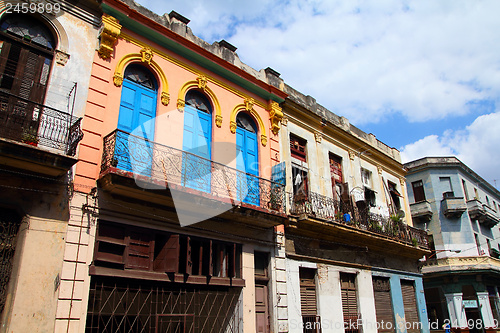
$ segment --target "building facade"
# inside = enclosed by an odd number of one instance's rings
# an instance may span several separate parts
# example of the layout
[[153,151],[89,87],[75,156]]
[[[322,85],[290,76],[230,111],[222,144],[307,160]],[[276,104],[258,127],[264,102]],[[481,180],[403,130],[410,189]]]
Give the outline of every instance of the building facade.
[[424,284],[429,315],[432,322],[449,322],[454,330],[476,332],[485,331],[494,331],[498,326],[500,304],[498,296],[500,267],[499,252],[500,192],[455,157],[428,157],[404,164],[408,170],[407,183],[413,220],[418,227],[429,231],[433,237],[434,253],[423,264]]
[[[88,50],[95,50],[101,15],[98,5],[90,1],[79,1],[75,3],[42,4],[26,14],[22,14],[14,2],[2,2],[0,12],[0,242],[0,332],[53,332],[59,293],[63,287],[61,271],[70,212],[70,203],[73,192],[72,174],[79,142],[82,136],[81,121],[85,109],[93,55]],[[78,43],[74,42],[73,36],[78,36]]]
[[75,193],[71,202],[70,221],[62,270],[62,283],[66,287],[59,292],[56,331],[95,332],[266,332],[275,331],[277,298],[274,291],[275,227],[286,219],[284,186],[271,182],[273,166],[279,156],[278,132],[282,114],[279,105],[287,95],[268,81],[277,79],[271,70],[257,72],[240,62],[232,45],[224,41],[208,44],[193,35],[187,25],[190,20],[175,12],[160,17],[131,1],[106,1],[101,2],[103,12],[100,42],[94,54],[85,116],[82,125],[84,134],[75,173]]
[[289,96],[282,105],[284,116],[280,138],[289,217],[284,230],[282,255],[286,264],[286,279],[276,284],[284,283],[286,287],[287,311],[283,321],[287,323],[287,332],[428,332],[427,318],[421,274],[418,269],[418,259],[429,253],[429,243],[426,233],[412,226],[403,168],[398,151],[383,144],[374,135],[365,133],[317,103],[312,97],[304,95],[286,85],[284,90]]

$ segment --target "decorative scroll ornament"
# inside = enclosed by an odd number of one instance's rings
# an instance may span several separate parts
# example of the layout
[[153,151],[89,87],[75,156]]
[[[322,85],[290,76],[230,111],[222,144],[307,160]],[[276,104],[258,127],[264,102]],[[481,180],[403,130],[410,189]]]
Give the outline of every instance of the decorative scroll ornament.
[[403,189],[405,186],[405,179],[401,177],[402,178],[399,178],[401,186]]
[[184,111],[185,103],[185,101],[184,100],[179,98],[177,101],[177,109],[182,112]]
[[379,165],[377,166],[378,174],[381,175],[382,175],[383,171],[383,168]]
[[62,51],[58,50],[57,49],[55,54],[56,58],[56,63],[60,65],[65,66],[69,59],[69,54],[66,53]]
[[276,135],[278,134],[280,129],[280,125],[279,124],[282,120],[284,116],[281,108],[277,102],[271,101],[270,104],[270,115],[271,127],[271,131]]
[[261,136],[261,142],[262,146],[266,146],[267,144],[267,136],[263,134]]
[[113,80],[114,84],[116,87],[120,87],[122,85],[123,81],[123,79],[124,79],[122,75],[118,73],[115,73],[113,77]]
[[215,123],[218,128],[221,128],[223,119],[222,115],[218,115],[218,113],[215,117]]
[[288,124],[288,117],[284,116],[283,117],[281,120],[281,125],[286,127]]
[[319,132],[315,132],[315,139],[317,143],[321,143],[322,141],[322,137],[323,139],[322,133]]
[[114,50],[114,47],[120,34],[122,27],[117,19],[111,16],[104,14],[102,18],[102,31],[100,35],[100,44],[99,48],[98,53],[101,58],[105,60],[110,58]]
[[250,112],[253,108],[254,104],[254,99],[252,98],[247,98],[246,100],[245,98],[244,104],[245,102],[245,107],[246,111]]
[[161,101],[162,105],[166,106],[168,105],[170,101],[170,97],[169,93],[165,92],[161,92]]
[[202,90],[205,90],[207,86],[207,78],[205,76],[201,75],[197,78],[198,86],[198,88]]
[[354,161],[356,154],[353,150],[349,150],[349,157],[352,161],[353,159]]
[[232,134],[235,134],[236,132],[237,127],[237,123],[234,121],[230,121],[230,130]]
[[154,54],[151,48],[147,47],[143,48],[140,52],[141,54],[141,61],[147,63],[149,66],[150,64]]

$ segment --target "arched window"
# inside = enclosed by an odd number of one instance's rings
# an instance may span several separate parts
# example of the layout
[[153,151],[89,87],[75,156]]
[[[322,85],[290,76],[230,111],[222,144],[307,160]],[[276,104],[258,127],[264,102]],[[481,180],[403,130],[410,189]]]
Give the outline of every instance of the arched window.
[[0,109],[1,134],[15,140],[19,140],[23,129],[29,128],[34,131],[38,130],[40,114],[37,107],[33,103],[43,104],[45,97],[56,41],[50,30],[33,16],[24,14],[22,15],[9,15],[0,21],[0,102],[4,105],[9,105],[9,107]]
[[115,150],[115,157],[118,161],[118,168],[140,174],[147,175],[151,174],[152,151],[154,138],[155,124],[154,119],[156,115],[157,97],[157,83],[155,77],[148,69],[143,66],[135,64],[131,64],[125,70],[121,96],[116,147]]
[[207,97],[202,93],[196,90],[189,90],[186,94],[185,99],[183,141],[183,172],[182,177],[183,185],[192,188],[207,192],[210,192],[211,184],[211,152],[212,130],[211,124],[212,112],[211,104]]
[[238,189],[239,197],[238,199],[250,204],[259,205],[260,198],[259,183],[258,177],[259,175],[258,149],[257,132],[257,127],[254,121],[250,115],[244,112],[239,112],[236,118],[237,130],[236,128],[237,169],[241,171],[238,178]]

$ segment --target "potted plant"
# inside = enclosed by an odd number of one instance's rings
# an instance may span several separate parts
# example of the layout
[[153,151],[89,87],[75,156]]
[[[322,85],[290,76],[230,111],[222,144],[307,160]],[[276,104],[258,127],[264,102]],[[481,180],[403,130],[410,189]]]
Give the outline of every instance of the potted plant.
[[33,146],[37,146],[39,140],[36,129],[30,126],[28,129],[24,129],[23,127],[22,137],[21,135],[22,142],[29,144]]

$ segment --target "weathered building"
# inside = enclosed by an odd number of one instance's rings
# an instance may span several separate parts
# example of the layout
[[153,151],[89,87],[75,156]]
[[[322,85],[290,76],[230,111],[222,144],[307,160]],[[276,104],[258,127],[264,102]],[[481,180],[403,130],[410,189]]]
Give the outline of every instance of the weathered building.
[[278,133],[281,110],[279,106],[287,94],[269,83],[270,70],[257,72],[240,62],[232,45],[224,41],[208,44],[193,35],[187,25],[190,20],[175,12],[159,16],[130,1],[105,0],[100,4],[104,13],[98,49],[94,53],[88,98],[82,127],[84,134],[75,173],[75,190],[70,213],[71,235],[69,231],[65,251],[73,255],[65,258],[62,269],[62,282],[68,286],[65,293],[60,293],[58,302],[61,316],[57,317],[56,328],[70,327],[73,331],[109,332],[269,332],[276,321],[274,287],[275,227],[285,220],[285,195],[283,185],[271,182],[271,171],[279,155]]
[[[93,56],[88,50],[95,49],[101,14],[97,5],[89,1],[80,1],[76,3],[31,3],[26,15],[21,13],[15,2],[2,2],[0,13],[0,263],[0,332],[54,332],[55,318],[59,313],[57,307],[58,296],[66,286],[62,282],[61,267],[63,260],[68,254],[64,252],[70,212],[70,202],[73,191],[72,177],[73,165],[77,162],[76,154],[81,135],[80,123],[84,112]],[[29,6],[27,2],[21,6]]]
[[434,253],[423,262],[424,285],[430,321],[440,323],[434,327],[440,329],[443,322],[448,321],[454,330],[478,332],[483,330],[494,331],[498,326],[500,308],[499,297],[500,277],[499,242],[500,234],[498,226],[500,219],[500,192],[455,157],[428,157],[404,164],[408,170],[407,183],[412,217],[416,226],[429,232],[433,237]]
[[285,246],[282,252],[286,262],[286,280],[276,283],[286,285],[287,311],[287,317],[278,318],[288,325],[286,332],[428,332],[422,281],[417,260],[429,252],[427,233],[412,226],[403,168],[398,151],[378,141],[374,135],[365,133],[317,103],[312,97],[303,95],[286,85],[284,90],[289,96],[282,105],[284,116],[280,138],[283,167],[286,180],[288,219],[284,232]]

